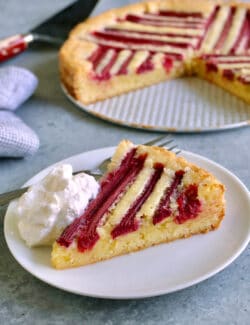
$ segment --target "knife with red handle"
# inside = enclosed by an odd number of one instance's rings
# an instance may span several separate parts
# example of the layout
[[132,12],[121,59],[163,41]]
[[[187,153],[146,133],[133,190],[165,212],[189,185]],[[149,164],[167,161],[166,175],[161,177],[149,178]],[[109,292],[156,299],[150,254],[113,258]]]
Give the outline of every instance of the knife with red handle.
[[17,34],[19,35],[12,36],[2,40],[0,40],[0,62],[4,61],[22,52],[27,48],[29,43],[33,41],[33,37],[32,34],[23,35],[21,34]]
[[78,0],[64,9],[58,13],[49,18],[45,21],[31,30],[27,33],[23,34],[19,34],[0,40],[0,62],[7,60],[21,53],[29,47],[30,43],[35,41],[44,42],[56,45],[61,45],[66,38],[69,32],[78,22],[82,21],[87,18],[94,8],[98,0]]

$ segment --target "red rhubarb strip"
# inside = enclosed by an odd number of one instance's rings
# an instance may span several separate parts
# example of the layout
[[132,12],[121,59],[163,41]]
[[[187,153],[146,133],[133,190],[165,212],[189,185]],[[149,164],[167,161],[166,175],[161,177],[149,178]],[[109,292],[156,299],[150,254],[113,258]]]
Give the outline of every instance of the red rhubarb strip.
[[113,179],[119,179],[120,175],[125,174],[127,173],[129,169],[136,152],[136,147],[134,147],[126,154],[121,163],[119,167],[120,168],[115,169],[111,172],[107,174],[105,178],[103,178],[100,184],[100,189],[101,191],[113,181]]
[[[202,59],[207,60],[207,62],[210,62],[218,64],[231,63],[250,63],[250,58],[243,54],[239,55],[235,55],[229,54],[230,55],[218,54],[206,54],[201,56]],[[237,60],[230,60],[230,58],[233,58]]]
[[211,61],[206,63],[206,68],[207,72],[216,72],[218,71],[218,67],[216,63],[217,62],[213,62]]
[[177,224],[181,224],[190,219],[193,219],[197,217],[201,210],[202,206],[201,202],[198,198],[198,186],[193,184],[188,186],[186,190],[182,193],[181,193],[177,199],[178,209],[178,214],[175,218],[174,220]]
[[161,46],[169,46],[179,48],[185,48],[185,49],[191,46],[191,44],[189,43],[172,42],[159,40],[150,39],[136,38],[132,36],[123,35],[121,32],[120,34],[102,31],[95,31],[92,33],[97,39],[101,39],[109,41],[113,41],[122,42],[128,44],[150,45]]
[[245,50],[249,50],[250,46],[250,10],[248,10],[247,13],[247,17],[248,23],[247,28],[248,26],[247,31],[248,31],[247,36],[247,41],[246,45]]
[[184,17],[182,18],[190,17],[203,18],[203,14],[200,12],[186,12],[166,10],[162,10],[160,11],[159,11],[158,15],[161,16],[178,17]]
[[[131,22],[140,24],[144,25],[148,25],[161,27],[165,27],[170,26],[170,24],[167,22],[161,22],[161,21],[148,18],[141,16],[134,15],[132,14],[128,14],[125,18],[125,20]],[[184,22],[182,26],[178,25],[179,24],[175,25],[171,24],[171,28],[172,27],[181,28],[188,28],[197,29],[201,28],[200,23],[199,24]]]
[[170,199],[177,190],[178,185],[181,183],[183,177],[185,172],[183,170],[179,170],[175,172],[175,175],[173,180],[171,184],[166,190],[163,197],[160,201],[159,205],[153,217],[153,223],[154,225],[160,222],[171,215],[172,212],[169,205],[170,203]]
[[136,69],[136,73],[139,74],[140,74],[150,71],[154,69],[154,66],[152,60],[152,56],[153,55],[149,54],[145,61]]
[[110,26],[109,28],[105,28],[105,31],[109,32],[122,33],[122,32],[126,33],[130,33],[131,35],[136,34],[148,35],[157,36],[175,37],[180,37],[190,39],[197,38],[200,36],[194,35],[179,34],[173,33],[163,33],[157,32],[141,31],[125,29],[111,28]]
[[166,55],[165,54],[163,61],[163,63],[162,64],[166,72],[169,73],[171,69],[173,66],[173,62],[172,58]]
[[231,81],[234,80],[234,74],[232,70],[230,69],[224,69],[222,73],[223,77],[224,77],[229,80]]
[[113,53],[112,57],[108,63],[104,68],[101,73],[103,75],[109,74],[110,72],[110,70],[114,64],[117,58],[118,54],[118,53],[115,49],[114,55]]
[[[171,16],[161,15],[158,13],[144,13],[143,16],[144,17],[152,19],[156,19],[160,21],[166,21],[187,22],[185,21],[189,22],[202,24],[206,22],[206,17],[191,17],[190,15],[186,17],[175,16]],[[177,13],[178,15],[178,12]]]
[[110,70],[115,62],[117,58],[118,54],[117,50],[116,49],[112,57],[105,67],[103,69],[100,74],[101,75],[96,75],[95,78],[101,81],[103,80],[107,80],[111,78]]
[[209,29],[213,23],[216,17],[220,7],[218,6],[216,6],[214,10],[210,15],[208,19],[204,29],[204,33],[203,36],[202,36],[197,44],[196,49],[199,49],[201,46],[202,42],[205,38],[209,30]]
[[93,70],[95,70],[98,65],[106,53],[108,49],[107,47],[103,46],[98,46],[98,47],[88,59],[91,63],[92,61],[93,66]]
[[57,243],[61,245],[61,246],[68,247],[73,241],[77,234],[79,229],[80,229],[81,222],[83,222],[82,218],[80,217],[76,219],[75,219],[72,224],[65,228],[65,229],[61,235],[57,240]]
[[246,42],[245,43],[243,47],[243,53],[248,47],[248,46],[250,35],[250,29],[249,31],[250,25],[250,17],[249,10],[247,13],[244,21],[239,32],[238,37],[235,42],[235,43],[232,48],[231,47],[230,53],[236,53],[242,42]]
[[217,59],[221,57],[227,57],[227,55],[217,54],[204,54],[200,56],[200,58],[208,60],[211,59]]
[[135,219],[136,215],[136,214],[141,208],[144,203],[148,198],[152,192],[156,184],[160,178],[162,174],[164,166],[162,164],[158,163],[154,165],[155,170],[142,192],[140,196],[134,201],[132,205],[124,216],[119,224],[112,230],[111,234],[113,239],[117,237],[137,230],[139,226],[139,222]]
[[231,7],[226,21],[224,25],[223,29],[219,38],[216,44],[215,45],[214,50],[220,50],[222,47],[225,41],[226,37],[227,37],[232,24],[233,18],[236,11],[236,9],[235,7]]
[[128,72],[127,70],[128,66],[134,55],[134,51],[132,51],[128,58],[125,61],[121,66],[118,72],[117,71],[117,75],[127,74]]

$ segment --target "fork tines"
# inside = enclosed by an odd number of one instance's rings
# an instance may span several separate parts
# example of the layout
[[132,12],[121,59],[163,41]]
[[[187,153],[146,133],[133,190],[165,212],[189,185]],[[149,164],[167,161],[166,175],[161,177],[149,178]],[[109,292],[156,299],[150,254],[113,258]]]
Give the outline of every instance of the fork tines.
[[165,147],[170,151],[172,151],[176,154],[178,154],[182,151],[181,150],[177,148],[179,147],[176,145],[169,146],[172,144],[173,144],[174,140],[171,136],[171,135],[168,134],[168,135],[161,136],[149,141],[150,142],[146,142],[144,145],[152,146]]

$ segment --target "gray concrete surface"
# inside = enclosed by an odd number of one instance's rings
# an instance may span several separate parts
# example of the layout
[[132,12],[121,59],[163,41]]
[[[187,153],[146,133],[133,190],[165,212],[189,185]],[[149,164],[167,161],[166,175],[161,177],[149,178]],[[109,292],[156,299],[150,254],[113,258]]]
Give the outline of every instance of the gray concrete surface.
[[[77,296],[49,286],[33,277],[19,266],[8,250],[3,238],[3,225],[1,221],[0,231],[0,324],[36,324],[40,325],[45,324],[162,324],[194,325],[203,324],[234,324],[245,325],[250,324],[250,251],[249,246],[238,259],[225,270],[213,277],[197,285],[175,293],[143,300],[115,301]],[[4,64],[22,66],[31,70],[39,77],[39,85],[33,97],[16,112],[25,122],[38,133],[41,143],[40,151],[34,156],[26,159],[0,159],[0,193],[18,187],[43,168],[61,159],[92,149],[115,145],[124,137],[136,142],[143,142],[158,134],[113,125],[79,111],[64,96],[59,86],[57,48],[34,48]],[[200,154],[213,160],[232,171],[249,187],[250,183],[250,152],[249,147],[250,131],[249,127],[239,129],[200,134],[175,134],[174,138],[180,148]],[[9,0],[0,2],[0,37],[27,30],[50,14],[55,12],[71,2],[66,0],[45,0],[41,1],[23,0]],[[112,5],[109,0],[102,0],[100,11],[104,8]],[[5,214],[2,208],[0,215]]]

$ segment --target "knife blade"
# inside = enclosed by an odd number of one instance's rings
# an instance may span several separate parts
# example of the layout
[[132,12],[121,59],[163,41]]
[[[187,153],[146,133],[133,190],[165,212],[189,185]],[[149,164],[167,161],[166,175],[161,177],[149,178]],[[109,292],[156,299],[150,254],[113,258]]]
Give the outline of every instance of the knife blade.
[[88,17],[94,8],[98,0],[79,0],[74,2],[58,13],[50,17],[45,21],[31,29],[29,32],[23,34],[19,34],[0,40],[0,63],[10,58],[19,54],[28,48],[29,44],[35,41],[45,42],[57,45],[61,45],[66,38],[69,32],[78,22],[82,21]]

